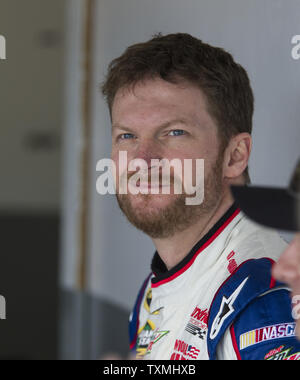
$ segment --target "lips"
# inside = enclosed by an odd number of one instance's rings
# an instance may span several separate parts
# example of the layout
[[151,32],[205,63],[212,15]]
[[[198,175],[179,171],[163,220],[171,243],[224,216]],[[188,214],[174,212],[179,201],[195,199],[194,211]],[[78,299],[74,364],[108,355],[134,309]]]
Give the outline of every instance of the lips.
[[136,183],[136,187],[142,189],[158,189],[162,188],[171,187],[173,183],[173,181],[174,180],[170,179],[170,183],[166,184],[163,184],[162,181],[158,182],[152,182],[150,177],[150,180],[146,182],[141,182],[140,178]]

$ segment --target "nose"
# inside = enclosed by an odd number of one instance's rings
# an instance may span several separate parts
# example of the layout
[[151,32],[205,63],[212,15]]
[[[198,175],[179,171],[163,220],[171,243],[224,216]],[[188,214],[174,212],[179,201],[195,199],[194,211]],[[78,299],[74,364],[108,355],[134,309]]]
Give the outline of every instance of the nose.
[[151,139],[145,139],[139,143],[133,157],[135,159],[143,159],[147,164],[148,168],[150,168],[153,166],[151,160],[156,159],[160,160],[163,158],[161,149],[159,148],[159,144]]

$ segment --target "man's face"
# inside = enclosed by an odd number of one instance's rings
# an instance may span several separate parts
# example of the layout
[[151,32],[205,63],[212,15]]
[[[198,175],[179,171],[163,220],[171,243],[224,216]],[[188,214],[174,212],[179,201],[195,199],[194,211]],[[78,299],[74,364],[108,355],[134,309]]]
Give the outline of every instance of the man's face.
[[[171,236],[177,231],[186,229],[203,215],[212,211],[217,206],[222,194],[222,158],[219,154],[219,143],[216,124],[207,111],[204,96],[200,89],[187,83],[174,84],[158,79],[151,79],[137,84],[132,92],[127,89],[120,89],[117,93],[112,108],[112,158],[116,164],[117,170],[116,188],[118,193],[119,183],[119,175],[127,175],[123,168],[118,165],[120,151],[126,151],[128,163],[134,159],[142,159],[146,161],[148,166],[148,182],[151,180],[150,169],[152,159],[179,159],[184,168],[184,159],[193,159],[193,169],[196,168],[195,159],[204,159],[204,201],[199,205],[185,205],[186,193],[176,194],[172,188],[170,194],[162,194],[161,180],[159,186],[160,194],[148,194],[131,194],[129,190],[126,194],[117,194],[117,199],[122,210],[132,224],[154,238],[159,238]],[[190,183],[196,184],[196,170],[193,170],[189,179]],[[174,170],[171,173],[171,184],[179,178]],[[128,172],[128,179],[135,173]]]

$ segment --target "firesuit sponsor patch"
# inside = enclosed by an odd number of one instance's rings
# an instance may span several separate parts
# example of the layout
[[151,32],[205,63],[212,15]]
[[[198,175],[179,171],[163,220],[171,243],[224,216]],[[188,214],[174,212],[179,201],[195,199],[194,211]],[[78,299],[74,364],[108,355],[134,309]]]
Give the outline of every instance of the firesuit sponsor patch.
[[207,309],[203,310],[198,307],[195,307],[190,317],[190,319],[185,329],[185,331],[186,331],[195,336],[197,336],[201,339],[204,339],[207,332],[208,313]]
[[283,345],[280,346],[280,347],[273,349],[266,354],[264,358],[264,360],[300,360],[300,352],[291,353],[291,352],[293,349],[293,347],[289,347],[287,348]]
[[295,323],[285,323],[268,326],[253,330],[245,333],[240,336],[240,348],[241,350],[253,345],[259,343],[275,339],[291,337],[295,337]]
[[183,340],[176,339],[172,355],[171,356],[170,360],[193,360],[197,359],[199,354],[200,350],[193,346],[184,342]]
[[138,336],[137,340],[136,357],[138,359],[142,359],[145,355],[150,353],[153,345],[155,343],[168,333],[170,331],[158,331],[156,326],[156,322],[163,307],[159,308],[151,313],[150,310],[150,306],[152,298],[152,291],[153,290],[149,289],[146,294],[144,304],[144,308],[149,314],[148,318],[146,322],[137,332]]
[[152,348],[154,344],[158,342],[161,338],[168,334],[169,332],[168,330],[162,331],[155,330],[151,338],[151,340],[148,346],[146,351],[146,355],[150,353],[151,353]]
[[231,314],[235,312],[234,304],[237,298],[243,289],[245,285],[249,278],[250,277],[246,277],[240,284],[229,297],[223,296],[222,298],[220,307],[218,312],[212,324],[211,330],[210,333],[210,339],[213,340],[217,337],[225,321]]

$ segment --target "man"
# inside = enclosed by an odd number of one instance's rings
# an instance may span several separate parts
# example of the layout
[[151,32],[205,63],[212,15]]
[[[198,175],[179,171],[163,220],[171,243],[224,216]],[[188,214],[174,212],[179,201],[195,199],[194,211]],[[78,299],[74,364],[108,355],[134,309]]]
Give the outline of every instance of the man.
[[[245,217],[234,202],[230,190],[230,185],[242,185],[250,182],[247,166],[251,149],[251,135],[254,98],[246,71],[234,61],[231,55],[222,49],[213,47],[187,34],[178,33],[164,36],[157,34],[150,41],[130,46],[122,55],[111,62],[102,90],[108,104],[112,123],[112,158],[117,164],[116,186],[118,204],[130,222],[136,227],[151,237],[156,249],[152,262],[151,273],[140,289],[130,321],[131,348],[141,359],[272,359],[284,354],[286,358],[299,357],[300,345],[296,342],[288,290],[271,278],[271,266],[285,248],[285,244],[277,233],[257,226]],[[188,194],[186,188],[180,195],[174,189],[176,183],[182,181],[175,169],[171,167],[171,182],[174,186],[168,195],[164,193],[163,162],[175,160],[181,163],[187,159],[204,159],[204,201],[196,205],[186,205]],[[124,178],[129,181],[136,173],[118,162],[121,152],[127,152],[128,163],[137,159],[147,163],[145,172],[151,177],[151,184],[140,178],[136,183],[143,191],[136,193],[117,191],[124,186]],[[198,170],[193,170],[188,181],[194,184],[198,179]],[[154,173],[160,173],[153,182]]]
[[274,277],[290,286],[294,305],[294,317],[297,321],[296,332],[300,340],[300,238],[300,160],[299,160],[292,177],[288,189],[275,188],[269,187],[247,187],[233,186],[232,191],[235,198],[246,215],[255,221],[261,224],[278,229],[296,232],[292,241],[281,256],[272,271]]

